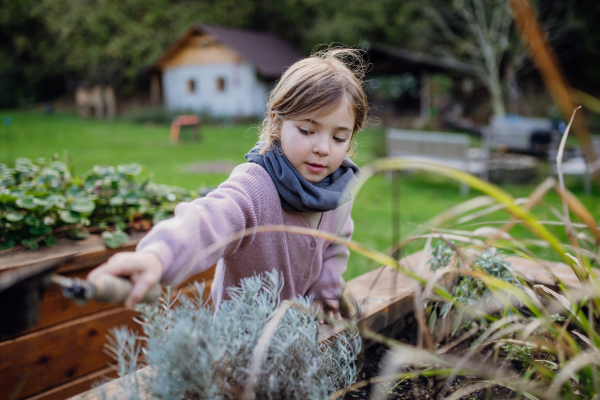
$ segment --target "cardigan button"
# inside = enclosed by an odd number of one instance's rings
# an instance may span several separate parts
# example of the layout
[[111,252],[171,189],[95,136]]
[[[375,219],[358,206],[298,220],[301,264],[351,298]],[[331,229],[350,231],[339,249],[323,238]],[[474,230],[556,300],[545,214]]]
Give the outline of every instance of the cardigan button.
[[316,247],[316,243],[315,241],[311,241],[310,246],[310,248],[314,248]]

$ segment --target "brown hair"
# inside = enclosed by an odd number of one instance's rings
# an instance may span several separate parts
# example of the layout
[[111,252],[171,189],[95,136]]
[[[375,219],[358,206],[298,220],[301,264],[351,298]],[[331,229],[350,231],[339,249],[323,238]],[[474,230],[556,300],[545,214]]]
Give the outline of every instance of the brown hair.
[[261,150],[261,154],[270,149],[273,142],[279,140],[279,132],[282,122],[286,120],[298,119],[335,108],[345,96],[348,100],[354,113],[355,121],[352,134],[351,144],[348,151],[349,156],[354,152],[354,140],[355,133],[362,129],[367,119],[368,108],[366,96],[363,87],[363,80],[366,70],[366,64],[361,50],[344,48],[330,48],[314,53],[309,57],[296,62],[285,71],[275,88],[270,92],[267,107],[266,116],[262,124],[260,138],[265,144]]

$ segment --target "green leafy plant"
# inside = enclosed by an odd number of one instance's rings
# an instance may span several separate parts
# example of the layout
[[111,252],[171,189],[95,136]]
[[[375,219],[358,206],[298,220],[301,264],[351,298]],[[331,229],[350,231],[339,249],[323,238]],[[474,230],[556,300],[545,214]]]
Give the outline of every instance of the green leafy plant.
[[[475,308],[483,302],[493,301],[492,292],[482,280],[460,273],[457,278],[452,281],[450,292],[453,298],[453,302],[443,301],[430,301],[427,307],[429,318],[429,326],[432,331],[438,318],[446,318],[453,308],[458,308],[451,336],[463,325],[464,312],[467,307]],[[512,271],[510,263],[505,261],[502,252],[493,247],[487,249],[477,256],[471,263],[466,265],[449,245],[441,241],[431,250],[432,256],[428,262],[432,271],[450,265],[452,260],[456,260],[457,268],[470,268],[481,271],[487,275],[501,280],[511,285],[518,282]],[[486,325],[486,319],[482,317],[478,319],[481,324]],[[498,304],[498,309],[502,309],[502,304]],[[469,320],[466,325],[471,325]]]
[[[353,383],[357,374],[356,359],[361,347],[361,340],[355,324],[325,343],[319,344],[318,338],[319,324],[309,298],[298,298],[289,303],[281,303],[278,299],[283,287],[283,279],[275,271],[243,280],[240,287],[228,289],[229,300],[224,300],[216,311],[202,300],[204,287],[196,282],[194,294],[190,296],[178,296],[171,301],[170,290],[160,304],[140,306],[143,337],[121,328],[114,331],[107,347],[114,356],[127,400],[140,399],[140,387],[154,399],[231,399],[246,398],[269,399],[325,399],[330,393]],[[138,368],[143,345],[144,363],[150,364],[147,374],[132,374]],[[100,392],[105,398],[108,394]]]
[[193,193],[180,188],[155,184],[148,180],[140,181],[135,178],[142,170],[141,165],[98,166],[78,177],[73,177],[67,165],[56,155],[49,160],[39,159],[35,163],[25,158],[17,158],[13,169],[0,163],[0,251],[28,247],[33,250],[41,243],[52,246],[56,243],[56,236],[64,232],[75,238],[84,238],[91,232],[107,231],[103,236],[108,247],[118,247],[128,240],[125,230],[137,228],[147,229],[154,223],[171,216],[177,203],[181,201],[188,201],[196,197]]
[[500,348],[508,353],[506,357],[508,361],[517,360],[521,361],[526,364],[531,358],[532,354],[532,349],[536,348],[533,346],[522,346],[507,344]]

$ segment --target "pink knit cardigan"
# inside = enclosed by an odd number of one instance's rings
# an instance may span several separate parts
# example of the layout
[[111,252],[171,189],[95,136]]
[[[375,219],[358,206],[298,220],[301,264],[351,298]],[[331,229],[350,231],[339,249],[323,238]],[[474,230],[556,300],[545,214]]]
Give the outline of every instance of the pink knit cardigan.
[[[163,263],[162,284],[178,283],[191,276],[207,269],[218,262],[212,288],[212,297],[216,306],[227,297],[224,289],[233,286],[239,286],[241,279],[274,270],[283,275],[284,285],[281,295],[282,300],[313,294],[315,298],[335,300],[340,296],[344,283],[341,275],[346,269],[349,252],[345,245],[336,244],[321,238],[285,232],[256,232],[225,245],[208,254],[203,250],[238,232],[255,227],[271,225],[280,225],[309,228],[299,212],[286,211],[281,206],[278,193],[268,173],[259,164],[247,163],[237,166],[227,180],[207,196],[188,203],[181,203],[176,207],[174,217],[157,224],[138,244],[136,251],[155,253]],[[352,236],[353,222],[350,215],[351,207],[350,201],[334,210],[323,213],[318,229],[348,239]]]

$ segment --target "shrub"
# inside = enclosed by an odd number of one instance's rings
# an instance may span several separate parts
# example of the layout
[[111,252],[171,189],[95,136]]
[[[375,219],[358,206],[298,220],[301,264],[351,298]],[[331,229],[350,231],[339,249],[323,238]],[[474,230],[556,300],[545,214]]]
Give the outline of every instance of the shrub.
[[[240,288],[228,288],[230,300],[223,301],[216,313],[202,300],[203,286],[196,283],[194,297],[179,297],[179,306],[174,306],[175,301],[162,300],[164,306],[144,305],[139,307],[144,334],[141,338],[124,329],[114,331],[108,348],[114,354],[128,400],[139,399],[139,387],[145,386],[155,399],[239,399],[249,379],[256,346],[267,324],[280,307],[278,298],[283,286],[282,278],[274,272],[262,276],[257,276],[243,280]],[[355,361],[362,345],[356,327],[344,331],[334,339],[320,345],[318,341],[319,326],[314,309],[310,309],[311,299],[297,298],[277,326],[265,352],[255,387],[255,396],[259,399],[325,399],[330,392],[353,384],[357,373]],[[144,343],[144,361],[152,366],[152,374],[130,374],[136,369],[142,338]]]
[[[463,322],[465,307],[476,308],[483,303],[496,303],[494,308],[501,310],[504,305],[492,296],[492,292],[480,279],[475,279],[468,275],[459,274],[452,284],[450,291],[454,302],[430,301],[428,305],[429,325],[432,331],[438,318],[446,318],[452,309],[456,306],[458,314],[454,322],[452,337]],[[518,283],[512,271],[510,263],[505,261],[502,252],[493,247],[486,249],[474,259],[471,264],[463,265],[460,258],[450,246],[442,242],[438,242],[432,250],[432,257],[428,262],[432,271],[451,265],[451,259],[455,259],[459,268],[471,268],[478,269],[488,275],[502,280],[510,284]],[[480,316],[479,321],[480,325],[486,326],[486,319]]]
[[190,200],[196,195],[182,188],[154,184],[148,180],[141,182],[135,178],[143,169],[137,164],[120,165],[116,167],[99,165],[79,177],[73,178],[67,165],[55,155],[48,161],[40,159],[35,163],[25,158],[17,158],[14,168],[9,168],[4,164],[0,164],[0,251],[19,245],[24,245],[33,250],[37,248],[39,241],[51,246],[56,243],[55,235],[62,230],[68,230],[71,236],[78,238],[86,237],[90,231],[116,230],[103,236],[108,247],[117,247],[128,239],[122,231],[132,226],[135,221],[148,220],[153,223],[171,216],[177,202]]

